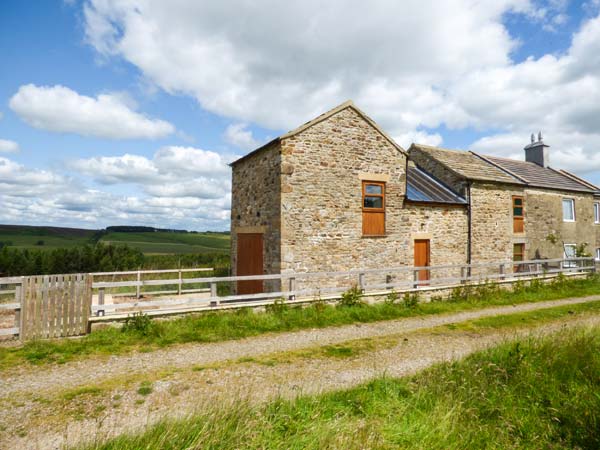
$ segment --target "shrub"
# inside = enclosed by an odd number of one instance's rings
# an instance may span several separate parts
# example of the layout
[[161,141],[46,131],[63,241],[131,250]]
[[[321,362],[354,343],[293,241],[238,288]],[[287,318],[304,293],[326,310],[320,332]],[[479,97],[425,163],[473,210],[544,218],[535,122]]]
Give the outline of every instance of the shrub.
[[268,305],[264,308],[268,312],[270,312],[277,315],[280,315],[284,313],[289,310],[289,306],[285,303],[285,299],[282,297],[283,298],[275,299],[273,303],[274,304]]
[[343,293],[342,292],[341,299],[339,305],[344,307],[353,306],[357,306],[362,304],[361,297],[362,299],[362,291],[357,285],[353,285],[350,289]]
[[418,305],[419,301],[419,294],[415,292],[416,293],[408,293],[408,292],[404,294],[403,299],[403,303],[406,308],[414,308]]
[[143,335],[148,335],[150,331],[152,326],[152,322],[151,318],[147,315],[141,312],[137,313],[134,313],[126,318],[122,328],[122,332],[132,332],[137,333]]
[[396,304],[399,298],[398,293],[395,291],[393,290],[385,297],[384,302],[387,304]]

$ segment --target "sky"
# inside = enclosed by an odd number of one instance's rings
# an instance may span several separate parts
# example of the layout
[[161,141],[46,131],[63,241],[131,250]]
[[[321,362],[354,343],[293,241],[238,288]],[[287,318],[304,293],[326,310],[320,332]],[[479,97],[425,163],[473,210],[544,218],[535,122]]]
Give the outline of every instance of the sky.
[[195,230],[225,230],[229,229],[230,171],[228,163],[281,134],[350,99],[406,149],[415,142],[521,159],[531,133],[541,131],[550,149],[551,166],[570,170],[600,185],[600,0],[577,1],[559,0],[372,0],[286,1],[82,0],[30,2],[1,0],[0,11],[0,223],[101,228],[111,225],[138,225]]

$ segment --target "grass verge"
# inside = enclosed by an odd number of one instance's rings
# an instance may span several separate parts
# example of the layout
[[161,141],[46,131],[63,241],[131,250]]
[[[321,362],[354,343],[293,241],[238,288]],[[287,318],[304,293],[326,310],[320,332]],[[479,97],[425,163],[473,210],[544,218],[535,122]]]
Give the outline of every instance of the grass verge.
[[318,302],[308,307],[290,307],[284,304],[278,304],[266,312],[255,312],[250,309],[242,309],[232,312],[218,312],[187,316],[179,319],[158,321],[142,316],[135,317],[122,330],[112,327],[95,331],[81,339],[44,340],[29,342],[22,346],[0,348],[0,370],[27,364],[62,363],[89,356],[122,354],[136,350],[148,351],[175,344],[194,342],[211,342],[236,339],[268,333],[360,323],[365,323],[409,317],[464,311],[487,307],[592,295],[600,293],[600,277],[595,275],[584,279],[567,279],[560,277],[548,284],[534,283],[530,286],[516,285],[513,291],[504,290],[492,284],[471,288],[460,288],[451,294],[449,300],[426,303],[399,301],[367,305],[360,304],[331,306]]
[[108,442],[91,445],[85,449],[172,449],[277,448],[298,449],[341,448],[345,449],[372,448],[445,449],[566,448],[597,449],[600,445],[600,328],[563,331],[541,339],[523,339],[477,353],[461,361],[438,365],[415,376],[399,379],[382,378],[350,390],[318,396],[303,397],[293,401],[279,400],[264,406],[252,406],[242,403],[231,409],[218,409],[178,421],[164,421],[137,435],[124,435]]

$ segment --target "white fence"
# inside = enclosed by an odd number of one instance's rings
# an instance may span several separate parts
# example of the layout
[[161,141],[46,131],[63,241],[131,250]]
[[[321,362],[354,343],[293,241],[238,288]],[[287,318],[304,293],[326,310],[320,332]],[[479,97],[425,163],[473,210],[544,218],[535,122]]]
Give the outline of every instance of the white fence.
[[[200,311],[267,305],[282,297],[292,303],[306,303],[320,298],[335,299],[352,286],[358,286],[365,295],[385,295],[388,291],[407,292],[418,290],[449,288],[457,285],[499,281],[508,282],[523,279],[552,277],[558,274],[581,274],[596,271],[594,258],[581,258],[537,260],[517,262],[510,261],[464,265],[445,265],[422,267],[402,267],[307,273],[289,273],[265,275],[214,277],[209,273],[212,269],[200,268],[151,271],[109,272],[79,275],[90,280],[80,294],[82,300],[84,321],[118,320],[138,311],[154,316]],[[31,324],[23,324],[24,312],[33,312],[40,320],[40,330],[59,326],[59,314],[44,311],[45,298],[49,298],[49,305],[66,314],[61,302],[74,303],[68,294],[57,294],[50,289],[53,285],[46,278],[58,276],[0,278],[0,336],[17,336]],[[266,288],[264,292],[253,294],[235,294],[238,281],[262,280]],[[24,309],[30,307],[33,298],[35,305],[31,311]],[[60,321],[68,324],[74,321],[70,319]],[[27,292],[22,291],[28,285]]]
[[[103,298],[106,290],[115,288],[157,286],[200,284],[205,287],[196,290],[207,295],[183,296],[152,299],[144,299],[120,303],[107,304],[100,302],[92,304],[93,321],[124,317],[134,311],[142,311],[150,315],[168,314],[226,308],[236,308],[270,304],[283,297],[290,302],[309,302],[318,298],[334,298],[356,284],[366,295],[376,295],[393,290],[402,292],[420,289],[450,287],[461,284],[488,281],[514,280],[520,278],[554,276],[559,273],[572,274],[596,271],[594,258],[581,258],[501,262],[463,265],[445,265],[422,267],[403,267],[341,271],[242,276],[214,277],[196,277],[184,279],[155,279],[135,281],[93,282],[92,288],[98,291],[98,297]],[[260,280],[269,284],[269,288],[262,293],[235,295],[236,282]]]

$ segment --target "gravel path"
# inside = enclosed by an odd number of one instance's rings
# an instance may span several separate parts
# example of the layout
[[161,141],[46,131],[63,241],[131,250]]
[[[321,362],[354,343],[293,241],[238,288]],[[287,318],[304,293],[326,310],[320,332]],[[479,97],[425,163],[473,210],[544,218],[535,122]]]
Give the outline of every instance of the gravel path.
[[[278,396],[293,397],[301,393],[309,394],[350,387],[381,375],[401,376],[414,373],[437,362],[459,358],[505,339],[533,332],[532,330],[510,331],[492,331],[481,333],[422,331],[427,328],[480,318],[600,300],[598,296],[594,297],[527,304],[451,314],[263,336],[232,342],[180,346],[154,352],[115,357],[105,360],[79,362],[11,375],[2,379],[0,386],[0,448],[56,449],[86,441],[114,436],[123,432],[138,430],[165,417],[179,417],[219,405],[235,403],[243,400],[263,402]],[[362,338],[382,338],[379,345],[352,358],[300,357],[271,364],[255,362],[235,363],[227,361],[344,342]],[[163,374],[157,377],[150,395],[143,397],[138,393],[139,379],[133,384],[118,384],[105,392],[81,396],[68,400],[56,395],[57,386],[60,390],[107,381],[117,376],[147,374],[162,370]],[[547,333],[564,326],[587,325],[600,325],[600,316],[574,316],[556,323],[542,325],[534,332]],[[213,363],[224,363],[218,367],[197,371],[194,367]]]
[[54,390],[58,384],[64,389],[97,382],[117,376],[159,370],[163,368],[179,368],[197,365],[205,365],[242,358],[259,356],[275,352],[290,351],[320,345],[329,345],[356,339],[379,337],[486,317],[537,310],[557,306],[576,304],[600,300],[600,296],[558,300],[496,307],[457,313],[426,316],[379,322],[263,335],[239,340],[216,343],[179,345],[147,353],[136,353],[100,359],[87,359],[41,369],[22,369],[6,374],[0,374],[0,392],[4,396],[21,391],[36,391],[42,393],[47,390]]

